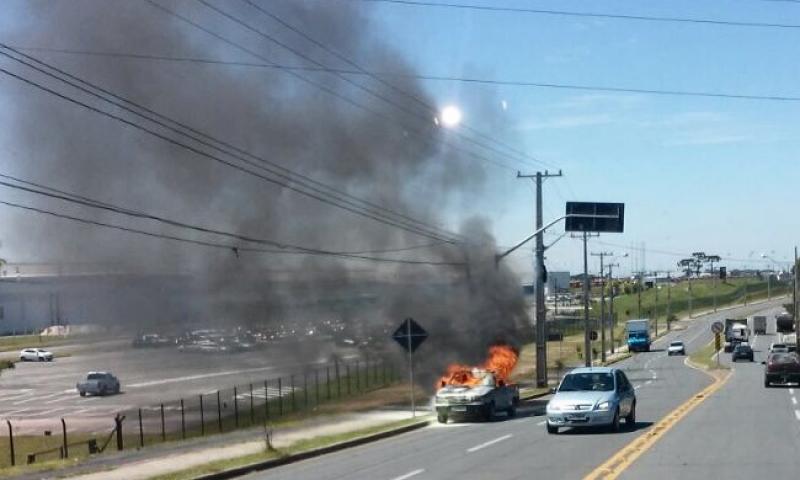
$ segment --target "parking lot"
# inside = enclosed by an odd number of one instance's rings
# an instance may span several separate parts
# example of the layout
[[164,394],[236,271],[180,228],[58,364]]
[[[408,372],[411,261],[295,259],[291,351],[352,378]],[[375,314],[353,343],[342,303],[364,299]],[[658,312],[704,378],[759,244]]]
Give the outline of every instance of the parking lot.
[[[0,418],[11,421],[21,428],[49,424],[62,417],[81,428],[91,429],[95,426],[105,428],[117,412],[143,407],[152,407],[162,403],[209,393],[236,385],[252,383],[263,386],[264,380],[301,372],[304,368],[329,366],[336,358],[345,362],[357,360],[358,356],[356,349],[338,348],[329,343],[320,342],[312,348],[305,347],[305,353],[297,351],[297,346],[290,344],[275,344],[256,351],[232,353],[181,352],[174,348],[134,348],[119,342],[114,349],[94,348],[78,349],[69,356],[58,357],[52,362],[18,362],[15,369],[5,370],[0,378]],[[93,370],[114,372],[123,387],[120,395],[79,397],[75,384]],[[267,389],[255,390],[254,396],[278,396],[278,389],[274,386]],[[287,395],[291,389],[284,387],[280,394]]]

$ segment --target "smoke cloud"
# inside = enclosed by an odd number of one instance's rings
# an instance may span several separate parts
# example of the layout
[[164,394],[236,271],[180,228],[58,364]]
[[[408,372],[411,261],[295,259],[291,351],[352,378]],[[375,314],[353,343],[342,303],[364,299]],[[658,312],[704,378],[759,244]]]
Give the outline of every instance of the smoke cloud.
[[[14,225],[6,243],[27,259],[104,265],[145,276],[147,286],[114,289],[99,315],[87,307],[74,321],[113,321],[132,330],[165,322],[255,325],[301,318],[314,321],[336,316],[357,320],[376,335],[384,335],[404,318],[413,317],[432,333],[427,345],[419,350],[432,377],[450,361],[480,362],[493,341],[517,343],[530,327],[518,280],[507,269],[494,263],[495,246],[486,220],[471,219],[456,227],[470,241],[466,247],[439,246],[386,256],[423,258],[431,261],[466,262],[464,266],[400,266],[312,256],[273,255],[217,250],[154,239],[5,210]],[[26,52],[138,103],[262,157],[353,194],[435,225],[453,223],[440,216],[453,195],[480,188],[486,176],[482,165],[446,143],[458,140],[434,126],[430,112],[386,85],[364,77],[347,77],[419,115],[408,115],[329,72],[298,72],[326,89],[363,105],[366,111],[278,69],[228,66],[29,51]],[[194,224],[323,249],[349,251],[408,247],[430,242],[426,238],[371,221],[264,182],[5,77],[0,82],[0,101],[9,107],[0,119],[6,128],[2,140],[6,148],[2,171],[86,196]],[[3,41],[11,45],[263,62],[144,2],[76,0],[68,2],[22,1],[6,3]],[[369,3],[270,1],[258,3],[326,45],[378,70],[413,74],[413,68],[386,41],[369,13]],[[310,65],[291,53],[196,2],[158,0],[160,4],[278,64]],[[210,2],[332,68],[346,65],[242,2]],[[155,224],[4,191],[2,197],[103,221],[201,239],[206,237]],[[144,124],[132,116],[4,58],[2,66],[93,105]],[[433,106],[438,104],[417,81],[401,76],[390,83]],[[361,293],[377,300],[356,308],[330,307],[323,299],[350,298]],[[74,304],[98,298],[77,295]]]

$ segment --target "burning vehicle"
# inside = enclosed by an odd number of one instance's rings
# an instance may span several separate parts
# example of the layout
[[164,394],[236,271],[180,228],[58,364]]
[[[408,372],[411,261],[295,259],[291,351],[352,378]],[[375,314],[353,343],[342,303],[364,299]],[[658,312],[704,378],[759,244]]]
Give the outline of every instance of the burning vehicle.
[[498,412],[505,412],[508,418],[515,416],[519,400],[519,390],[517,386],[508,384],[509,375],[518,361],[518,353],[514,348],[507,345],[495,345],[490,348],[488,358],[482,367],[472,367],[456,364],[449,366],[446,373],[439,381],[440,389],[436,392],[434,403],[439,423],[446,423],[451,418],[480,418],[490,422]]

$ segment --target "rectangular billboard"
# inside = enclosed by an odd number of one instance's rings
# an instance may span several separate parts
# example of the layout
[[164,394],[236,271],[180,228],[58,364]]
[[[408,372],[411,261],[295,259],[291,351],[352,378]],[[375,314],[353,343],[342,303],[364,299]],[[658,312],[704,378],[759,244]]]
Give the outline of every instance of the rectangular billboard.
[[570,232],[595,232],[622,233],[624,228],[624,203],[573,202],[566,202],[566,212],[567,216],[566,220],[565,231]]

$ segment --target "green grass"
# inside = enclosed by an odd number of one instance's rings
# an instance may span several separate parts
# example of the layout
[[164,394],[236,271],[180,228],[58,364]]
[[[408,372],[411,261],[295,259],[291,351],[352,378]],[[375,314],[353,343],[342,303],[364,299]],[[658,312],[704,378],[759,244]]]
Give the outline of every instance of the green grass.
[[268,460],[316,449],[398,428],[416,423],[420,419],[408,419],[344,433],[313,438],[294,443],[287,447],[270,451],[265,448],[263,452],[243,456],[209,463],[188,469],[155,477],[151,480],[182,480],[191,479],[204,475]]
[[68,338],[64,336],[50,336],[28,335],[18,335],[12,336],[0,337],[0,352],[12,351],[19,350],[30,347],[35,347],[42,348],[60,345],[68,342]]
[[699,350],[693,353],[689,357],[689,361],[697,365],[699,365],[707,369],[727,369],[727,367],[723,365],[717,366],[717,358],[712,358],[716,352],[715,343],[716,342],[712,341],[711,342]]

